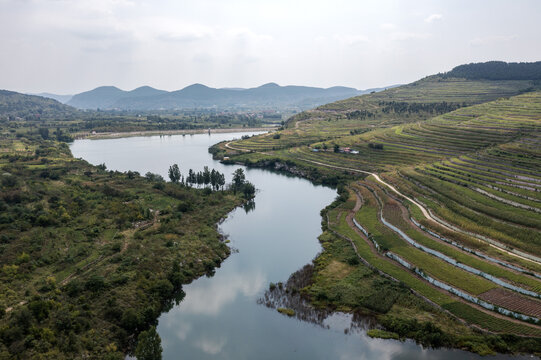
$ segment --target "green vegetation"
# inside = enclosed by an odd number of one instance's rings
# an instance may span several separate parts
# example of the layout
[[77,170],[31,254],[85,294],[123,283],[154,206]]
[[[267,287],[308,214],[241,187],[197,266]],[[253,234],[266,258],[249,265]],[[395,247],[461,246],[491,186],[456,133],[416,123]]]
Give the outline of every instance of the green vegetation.
[[288,316],[291,317],[295,316],[295,311],[293,309],[287,308],[279,308],[276,310],[280,313]]
[[504,80],[541,80],[541,62],[527,63],[509,63],[498,61],[490,61],[492,62],[480,63],[475,63],[457,66],[451,71],[444,74],[444,77],[449,77],[471,79]]
[[161,340],[156,330],[155,326],[151,326],[149,330],[143,331],[139,334],[138,339],[138,343],[135,352],[136,358],[139,360],[161,360],[162,356],[161,355],[162,353]]
[[[541,171],[541,95],[537,65],[489,63],[468,65],[403,86],[334,103],[292,116],[278,132],[219,144],[210,149],[215,158],[286,172],[321,183],[338,186],[339,198],[322,212],[324,232],[319,238],[324,250],[315,260],[307,282],[290,291],[308,299],[314,306],[369,315],[377,319],[380,326],[368,335],[398,339],[411,338],[426,346],[458,347],[482,354],[497,352],[541,353],[541,327],[534,319],[524,320],[517,315],[539,316],[541,280]],[[0,106],[7,104],[0,118],[1,133],[0,176],[0,357],[72,358],[78,355],[113,359],[133,350],[142,358],[152,358],[162,349],[153,326],[158,315],[183,298],[182,285],[203,274],[210,275],[230,251],[215,230],[215,223],[230,210],[255,196],[255,187],[246,181],[242,170],[236,172],[229,190],[224,190],[223,175],[207,168],[183,176],[177,165],[171,165],[168,184],[160,175],[112,172],[72,158],[65,143],[74,133],[84,131],[196,128],[209,125],[228,126],[212,115],[174,114],[170,118],[96,112],[82,115],[68,107],[58,108],[30,97],[0,93]],[[276,310],[291,317],[297,313],[291,307],[281,307]],[[432,284],[436,281],[451,287],[453,292]],[[478,299],[486,299],[490,306],[486,308]],[[507,315],[498,310],[520,311]]]
[[[262,135],[216,147],[214,154],[250,165],[282,170],[321,182],[335,175],[335,184],[347,185],[339,200],[324,211],[323,253],[316,259],[312,283],[302,291],[314,305],[359,313],[375,313],[385,330],[402,338],[409,337],[427,345],[459,347],[483,354],[494,352],[540,352],[541,327],[500,314],[428,283],[419,272],[471,296],[484,298],[486,294],[507,294],[510,298],[487,296],[495,310],[514,304],[524,304],[519,310],[524,314],[539,314],[541,303],[537,298],[541,288],[541,262],[538,255],[541,251],[541,152],[541,97],[538,64],[487,63],[461,66],[448,73],[428,77],[411,84],[322,106],[292,117],[278,136]],[[406,196],[428,209],[432,215],[428,218]],[[366,175],[376,172],[382,180],[398,189],[401,195],[375,177]],[[530,294],[527,300],[514,287],[519,287]],[[411,269],[391,257],[399,256]],[[413,246],[404,236],[425,247]],[[353,219],[364,227],[362,231],[353,223]],[[426,232],[414,224],[410,218],[425,228]],[[508,284],[504,292],[500,280]],[[400,234],[385,223],[400,229]]]
[[23,127],[24,121],[12,120],[19,124],[15,133],[7,125],[0,129],[0,307],[0,358],[27,358],[64,359],[82,357],[109,359],[122,359],[127,352],[134,352],[141,359],[155,359],[161,348],[154,326],[160,313],[169,309],[183,298],[182,285],[202,275],[210,276],[230,251],[216,230],[216,222],[244,201],[232,191],[213,189],[204,181],[205,189],[197,189],[186,185],[176,167],[172,166],[172,182],[165,182],[161,176],[149,173],[143,177],[134,172],[121,173],[107,170],[104,165],[94,166],[72,157],[67,145],[33,130],[32,126]]
[[220,113],[213,109],[208,110],[150,111],[145,112],[115,111],[82,111],[48,98],[22,94],[4,90],[0,90],[0,127],[17,136],[28,136],[41,135],[43,139],[56,138],[61,141],[70,141],[71,137],[87,136],[93,133],[119,133],[150,131],[154,132],[177,131],[204,131],[210,128],[215,129],[229,129],[234,128],[257,127],[270,123],[280,124],[282,119],[277,119],[265,117],[267,113],[241,112],[230,112]]
[[395,333],[379,329],[371,329],[367,331],[367,335],[373,338],[390,339],[398,340],[399,339],[399,335]]

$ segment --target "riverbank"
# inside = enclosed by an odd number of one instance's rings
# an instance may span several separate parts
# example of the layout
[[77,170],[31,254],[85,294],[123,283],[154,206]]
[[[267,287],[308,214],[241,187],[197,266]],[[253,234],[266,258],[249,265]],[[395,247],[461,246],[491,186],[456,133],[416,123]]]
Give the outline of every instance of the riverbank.
[[[364,314],[369,313],[376,317],[380,325],[402,339],[411,338],[427,346],[459,348],[485,355],[498,352],[509,353],[537,353],[541,351],[537,328],[513,319],[482,311],[475,306],[471,308],[459,299],[424,284],[414,275],[400,269],[388,259],[379,255],[370,240],[374,237],[384,243],[386,247],[403,245],[385,241],[389,236],[374,220],[364,220],[370,228],[370,239],[365,237],[345,220],[359,214],[354,190],[357,182],[367,175],[373,174],[343,167],[336,167],[330,172],[322,168],[334,168],[314,161],[300,161],[296,159],[288,159],[268,153],[237,151],[220,144],[212,150],[218,156],[229,157],[226,161],[283,171],[318,182],[335,180],[343,197],[323,211],[324,231],[320,238],[324,250],[314,261],[314,271],[310,285],[303,288],[302,292],[315,307]],[[394,188],[375,176],[375,181],[370,182],[371,186],[380,186],[394,193]],[[364,211],[378,213],[375,204],[363,206]],[[384,270],[379,276],[369,273],[370,269]],[[416,206],[414,201],[411,206],[412,211],[421,212]],[[300,289],[289,289],[294,292]]]
[[217,223],[244,201],[230,191],[210,191],[206,189],[195,189],[167,182],[157,177],[143,177],[133,171],[107,171],[104,166],[94,166],[85,161],[74,159],[67,144],[38,138],[14,136],[0,141],[4,153],[0,159],[1,176],[0,261],[0,358],[44,358],[69,359],[78,357],[120,359],[133,350],[138,333],[155,324],[161,313],[168,310],[183,298],[182,286],[205,274],[210,276],[231,251],[217,229]]
[[73,134],[75,139],[106,139],[130,137],[140,136],[175,135],[188,135],[210,133],[224,133],[247,132],[274,131],[278,127],[268,127],[244,128],[222,128],[179,130],[169,130],[157,131],[159,130],[143,131],[117,132],[104,132],[100,133],[94,132],[80,132]]

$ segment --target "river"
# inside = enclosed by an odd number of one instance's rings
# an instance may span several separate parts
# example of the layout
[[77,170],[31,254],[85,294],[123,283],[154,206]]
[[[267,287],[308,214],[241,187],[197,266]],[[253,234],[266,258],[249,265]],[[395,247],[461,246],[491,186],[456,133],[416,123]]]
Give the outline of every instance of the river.
[[[309,181],[264,170],[244,167],[247,179],[255,184],[257,189],[255,208],[248,211],[242,208],[235,209],[219,227],[220,231],[228,235],[233,252],[216,271],[213,277],[203,277],[184,287],[186,296],[180,304],[159,318],[158,331],[162,340],[163,359],[405,359],[476,359],[481,357],[463,351],[443,349],[424,349],[411,341],[402,342],[393,340],[371,339],[366,335],[362,325],[347,314],[332,314],[317,324],[288,317],[258,303],[271,282],[285,282],[291,274],[311,261],[321,249],[317,239],[321,231],[320,210],[332,202],[337,191],[326,187],[313,185]],[[226,174],[227,182],[238,165],[225,165],[213,160],[207,149],[215,143],[240,137],[246,133],[224,133],[220,134],[173,135],[94,140],[76,140],[71,147],[72,154],[94,164],[105,163],[108,169],[123,171],[132,170],[144,174],[148,171],[166,176],[170,164],[177,163],[185,176],[189,168],[198,171],[208,166]],[[494,356],[487,359],[502,359],[508,356]]]

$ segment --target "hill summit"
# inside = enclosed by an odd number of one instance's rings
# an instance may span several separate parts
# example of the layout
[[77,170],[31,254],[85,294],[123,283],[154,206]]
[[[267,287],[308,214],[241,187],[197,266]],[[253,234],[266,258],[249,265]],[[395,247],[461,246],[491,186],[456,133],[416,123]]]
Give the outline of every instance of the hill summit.
[[212,88],[202,84],[193,84],[182,89],[169,92],[145,86],[129,91],[125,91],[113,86],[103,86],[89,91],[74,95],[68,104],[77,108],[84,109],[152,110],[185,109],[205,108],[250,110],[281,109],[294,109],[303,110],[331,102],[363,94],[369,92],[347,87],[336,86],[329,88],[324,88],[300,86],[282,86],[271,82],[258,87],[246,89],[240,88]]

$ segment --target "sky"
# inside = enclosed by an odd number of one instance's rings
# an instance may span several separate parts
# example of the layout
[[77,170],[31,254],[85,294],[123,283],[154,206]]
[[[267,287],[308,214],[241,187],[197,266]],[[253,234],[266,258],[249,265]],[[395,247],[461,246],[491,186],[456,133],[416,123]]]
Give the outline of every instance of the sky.
[[270,82],[286,85],[300,85],[324,87],[347,86],[362,89],[408,83],[435,73],[447,71],[460,64],[496,60],[517,62],[541,60],[541,1],[537,0],[408,0],[335,0],[329,1],[307,0],[33,0],[0,0],[0,89],[31,93],[48,92],[59,94],[72,94],[111,84],[127,91],[145,85],[165,90],[177,90],[194,83],[201,83],[213,87],[255,87]]

